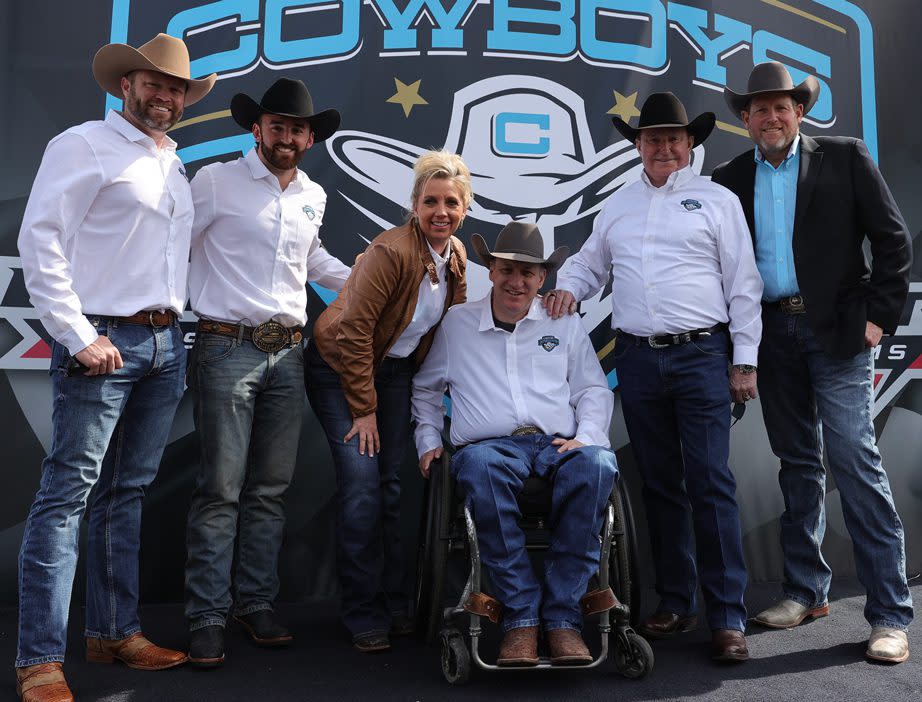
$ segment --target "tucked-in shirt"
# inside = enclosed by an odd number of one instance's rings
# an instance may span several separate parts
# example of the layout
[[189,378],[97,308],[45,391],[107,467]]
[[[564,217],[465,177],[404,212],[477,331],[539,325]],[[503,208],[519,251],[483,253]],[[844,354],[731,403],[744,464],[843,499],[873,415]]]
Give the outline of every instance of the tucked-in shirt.
[[595,220],[592,233],[578,253],[567,260],[558,272],[557,287],[572,292],[579,301],[593,295],[612,279],[612,327],[639,336],[674,334],[728,323],[733,345],[733,363],[756,365],[761,332],[761,309],[762,283],[755,265],[749,232],[739,200],[732,192],[685,167],[671,174],[662,187],[653,187],[644,172],[640,179],[612,194]]
[[449,387],[452,401],[451,442],[457,446],[511,434],[518,426],[533,425],[546,434],[576,439],[587,445],[609,446],[608,432],[613,408],[613,397],[587,334],[578,315],[552,320],[537,299],[532,302],[526,317],[519,321],[511,333],[495,326],[489,293],[484,299],[450,307],[438,329],[428,356],[413,380],[412,411],[417,424],[415,438],[419,456],[442,445],[440,435],[443,423],[443,393]]
[[795,270],[792,244],[797,185],[800,162],[799,144],[801,139],[798,134],[783,162],[776,168],[768,161],[763,158],[759,149],[755,149],[756,170],[754,196],[754,219],[756,236],[755,249],[756,264],[764,284],[763,300],[772,301],[799,293],[799,288]]
[[26,284],[32,303],[49,334],[74,354],[93,344],[98,334],[86,315],[128,316],[143,310],[171,310],[180,314],[185,302],[190,236],[193,214],[189,184],[174,141],[165,136],[161,146],[114,111],[109,112],[104,121],[91,121],[71,128],[49,141],[34,182],[21,227],[18,242]]
[[231,162],[210,165],[201,169],[192,181],[192,191],[195,208],[189,288],[191,305],[197,315],[217,320],[256,326],[272,319],[286,326],[304,325],[306,321],[306,282],[312,281],[337,292],[341,291],[351,269],[323,249],[319,234],[326,202],[325,191],[301,170],[283,191],[277,177],[266,168],[253,148],[243,157]]
[[[404,358],[408,356],[415,350],[424,334],[437,324],[443,313],[447,291],[446,268],[449,259],[438,254],[427,242],[427,246],[430,252],[435,268],[435,274],[436,282],[433,282],[429,275],[425,275],[420,283],[417,301],[412,320],[388,352],[387,357]],[[446,252],[450,258],[451,250],[450,245]]]

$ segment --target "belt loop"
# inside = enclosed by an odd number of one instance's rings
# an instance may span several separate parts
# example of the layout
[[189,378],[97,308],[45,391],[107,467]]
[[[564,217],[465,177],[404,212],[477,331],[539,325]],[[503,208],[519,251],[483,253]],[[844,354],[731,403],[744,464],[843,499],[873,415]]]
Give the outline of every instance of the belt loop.
[[244,337],[244,324],[238,324],[237,345],[241,347]]

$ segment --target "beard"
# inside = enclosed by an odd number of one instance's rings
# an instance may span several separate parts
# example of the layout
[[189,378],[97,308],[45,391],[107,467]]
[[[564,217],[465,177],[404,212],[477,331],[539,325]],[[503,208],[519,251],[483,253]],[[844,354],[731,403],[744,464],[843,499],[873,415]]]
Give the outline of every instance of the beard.
[[[135,120],[152,130],[166,132],[178,122],[182,115],[182,109],[176,110],[167,106],[157,103],[152,100],[142,103],[132,85],[129,91],[128,98],[125,102],[125,108]],[[169,112],[151,111],[152,106],[165,107]]]
[[[302,159],[306,149],[299,150],[295,147],[288,145],[276,144],[270,147],[263,142],[259,142],[259,148],[261,153],[268,163],[280,170],[290,170],[296,168]],[[280,146],[290,147],[294,149],[292,153],[282,153],[278,150]]]

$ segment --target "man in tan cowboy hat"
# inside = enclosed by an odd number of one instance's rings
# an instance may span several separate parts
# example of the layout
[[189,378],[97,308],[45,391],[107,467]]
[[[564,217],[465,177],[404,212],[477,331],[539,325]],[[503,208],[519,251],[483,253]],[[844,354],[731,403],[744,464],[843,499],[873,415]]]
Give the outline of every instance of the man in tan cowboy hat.
[[[548,273],[557,269],[568,253],[562,246],[545,259],[541,234],[536,225],[512,221],[502,229],[492,252],[481,236],[474,234],[472,244],[488,270],[493,289],[485,298],[450,308],[436,334],[431,351],[413,381],[412,405],[421,472],[428,477],[430,462],[441,455],[442,397],[450,387],[453,407],[451,441],[461,449],[455,454],[450,468],[472,507],[482,558],[503,608],[504,636],[497,661],[500,666],[537,665],[538,624],[544,627],[553,665],[583,664],[593,660],[580,634],[582,622],[579,600],[599,563],[599,537],[603,515],[618,469],[607,438],[614,399],[579,316],[551,320],[536,297]],[[551,549],[545,561],[544,596],[530,564],[518,518],[517,496],[529,475],[545,477],[553,482]]]
[[[756,147],[714,170],[713,179],[734,191],[740,198],[751,232],[758,266],[764,282],[763,309],[764,334],[758,362],[762,412],[772,448],[781,463],[779,480],[786,508],[780,523],[785,566],[782,601],[757,615],[755,621],[767,627],[790,628],[808,619],[827,616],[831,571],[820,552],[825,528],[825,487],[824,446],[842,503],[845,523],[852,538],[858,577],[867,590],[865,617],[872,627],[867,657],[897,664],[909,656],[906,631],[914,615],[906,577],[903,532],[877,446],[873,421],[873,355],[883,333],[894,333],[907,297],[912,248],[908,229],[880,172],[861,139],[837,137],[811,137],[799,132],[800,123],[819,97],[819,82],[810,75],[796,87],[784,65],[771,61],[754,66],[745,93],[725,89],[726,102],[745,125]],[[874,262],[869,266],[862,247],[867,237]]]
[[223,664],[225,623],[231,604],[235,605],[234,617],[259,646],[285,646],[293,639],[271,608],[278,591],[277,561],[285,524],[283,496],[293,476],[301,431],[304,400],[304,368],[302,330],[307,321],[307,281],[314,281],[339,293],[351,270],[322,247],[319,234],[326,203],[325,191],[297,167],[308,148],[334,134],[341,120],[337,110],[315,112],[309,91],[302,81],[282,77],[268,89],[259,103],[241,92],[232,99],[230,112],[237,123],[255,136],[256,146],[239,160],[203,167],[192,181],[194,209],[189,288],[192,308],[200,318],[187,379],[195,401],[195,422],[201,446],[200,469],[188,517],[185,612],[191,629],[190,662],[198,667],[214,667]]
[[694,173],[689,165],[691,149],[706,140],[716,121],[712,112],[689,121],[683,104],[671,93],[654,93],[644,102],[637,129],[614,117],[615,127],[638,147],[643,164],[642,179],[612,194],[594,223],[593,232],[580,251],[561,269],[547,306],[555,317],[612,281],[612,326],[616,331],[615,361],[625,422],[641,475],[660,601],[654,614],[642,622],[639,631],[649,638],[666,638],[693,629],[697,623],[697,587],[701,581],[712,638],[712,658],[719,661],[746,661],[744,592],[747,583],[734,478],[728,466],[731,400],[742,403],[755,396],[755,365],[761,330],[759,301],[763,289],[755,266],[739,201],[727,190]]
[[49,455],[43,463],[40,486],[26,522],[20,556],[19,631],[16,671],[19,692],[27,702],[72,700],[62,673],[71,590],[75,571],[80,524],[91,490],[87,556],[86,656],[92,662],[120,661],[139,670],[156,670],[184,663],[185,654],[155,646],[142,635],[138,612],[138,555],[142,499],[157,470],[183,388],[185,352],[177,319],[184,307],[192,212],[191,192],[173,142],[165,133],[181,116],[184,106],[203,98],[216,78],[191,79],[187,49],[181,40],[161,34],[138,49],[114,43],[99,49],[92,68],[100,86],[125,102],[122,112],[110,111],[104,121],[85,122],[52,139],[45,152],[25,212],[18,242],[29,298],[54,341],[51,364],[54,397],[53,430]]

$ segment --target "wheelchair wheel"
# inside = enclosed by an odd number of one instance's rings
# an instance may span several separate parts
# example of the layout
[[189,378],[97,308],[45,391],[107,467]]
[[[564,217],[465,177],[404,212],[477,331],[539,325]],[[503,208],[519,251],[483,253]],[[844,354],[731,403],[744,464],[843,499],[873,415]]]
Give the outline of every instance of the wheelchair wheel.
[[614,659],[616,670],[625,677],[631,679],[640,679],[646,677],[652,670],[654,666],[654,656],[652,648],[647,641],[632,630],[615,634]]
[[419,545],[417,560],[417,571],[415,601],[416,631],[423,635],[427,644],[434,644],[442,624],[442,593],[449,550],[447,538],[442,538],[448,529],[453,496],[446,452],[441,461],[433,461],[430,470],[430,476],[425,489],[425,508],[421,518]]
[[614,511],[613,540],[609,562],[609,576],[611,587],[621,603],[629,607],[631,625],[635,626],[639,623],[641,608],[641,590],[637,557],[637,539],[634,518],[625,484],[620,478],[616,484],[615,493],[618,499],[612,501]]
[[443,675],[447,682],[454,685],[461,685],[468,682],[471,672],[471,658],[462,636],[456,629],[449,629],[442,632],[441,637],[441,665]]

